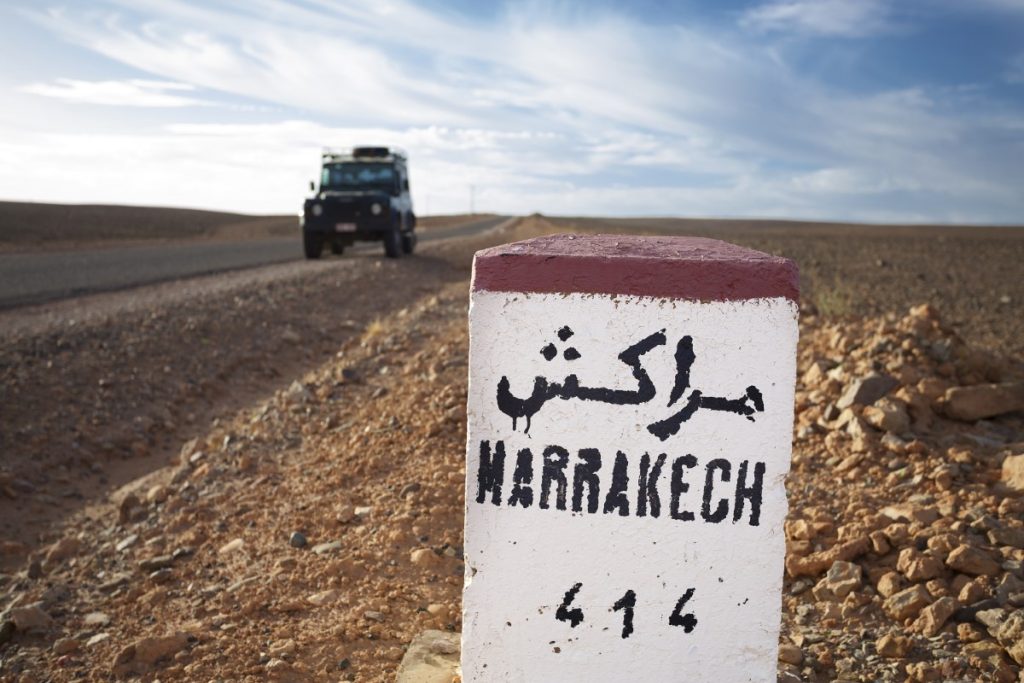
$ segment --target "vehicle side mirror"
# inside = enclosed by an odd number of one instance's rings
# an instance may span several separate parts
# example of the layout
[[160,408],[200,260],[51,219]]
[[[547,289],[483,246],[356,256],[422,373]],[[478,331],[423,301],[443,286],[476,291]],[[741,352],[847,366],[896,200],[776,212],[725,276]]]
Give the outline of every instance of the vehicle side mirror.
[[403,181],[403,186],[404,190],[408,191],[409,189],[409,182],[407,179]]
[[313,180],[309,181],[309,189],[311,192],[315,191],[315,184]]

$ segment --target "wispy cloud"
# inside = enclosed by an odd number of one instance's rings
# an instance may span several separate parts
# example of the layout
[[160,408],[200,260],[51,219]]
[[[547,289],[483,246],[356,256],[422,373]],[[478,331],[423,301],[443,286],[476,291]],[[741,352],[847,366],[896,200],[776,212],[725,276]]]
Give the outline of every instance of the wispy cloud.
[[1011,59],[1005,73],[1005,81],[1016,84],[1024,84],[1024,52],[1021,52]]
[[745,27],[761,31],[792,32],[825,36],[862,37],[892,30],[895,26],[887,0],[775,0],[747,10],[741,17],[741,24]]
[[67,78],[59,78],[50,83],[35,83],[23,86],[20,91],[32,94],[76,103],[102,105],[137,107],[178,107],[201,106],[206,103],[201,100],[181,94],[195,91],[195,87],[186,83],[137,79],[125,80],[86,81]]
[[[36,15],[40,23],[64,39],[166,82],[196,89],[148,89],[149,95],[189,100],[209,91],[220,100],[265,103],[285,111],[289,120],[243,125],[224,107],[202,109],[207,125],[179,123],[142,134],[47,134],[0,130],[3,157],[28,159],[17,175],[0,178],[0,188],[30,190],[47,169],[33,170],[31,149],[44,150],[105,180],[88,190],[113,193],[119,173],[146,179],[131,200],[167,203],[153,193],[170,189],[197,205],[258,211],[291,210],[313,171],[319,146],[377,142],[403,145],[413,156],[415,195],[421,212],[467,209],[468,184],[477,185],[478,206],[495,210],[567,213],[750,215],[888,220],[956,220],[967,211],[978,220],[1020,220],[1024,204],[1017,190],[1024,178],[1014,145],[1024,118],[975,92],[968,107],[956,89],[909,87],[851,91],[818,82],[778,58],[759,32],[787,31],[851,37],[894,27],[888,5],[881,1],[793,0],[762,5],[742,16],[749,33],[669,22],[657,26],[605,9],[574,12],[569,5],[512,5],[496,20],[476,19],[402,0],[350,5],[321,0],[191,4],[180,0],[105,0],[89,11],[64,10]],[[152,158],[162,158],[161,169],[145,171]],[[149,182],[153,173],[166,174],[165,182]]]

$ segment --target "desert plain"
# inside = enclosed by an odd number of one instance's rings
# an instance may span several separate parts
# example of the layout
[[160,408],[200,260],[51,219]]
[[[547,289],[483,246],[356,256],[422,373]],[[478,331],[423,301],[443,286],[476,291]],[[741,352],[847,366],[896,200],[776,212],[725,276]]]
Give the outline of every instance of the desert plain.
[[[4,309],[0,322],[0,681],[157,680],[390,681],[412,639],[423,630],[460,631],[468,289],[473,252],[488,246],[554,232],[686,234],[714,237],[794,259],[800,267],[802,294],[797,386],[778,679],[782,681],[1019,681],[1024,660],[1024,232],[1017,227],[879,226],[744,220],[572,218],[532,215],[425,243],[414,257],[388,261],[375,249],[309,262],[296,260]],[[294,237],[296,258],[300,242],[294,219],[137,208],[0,205],[0,251],[10,253],[207,241],[219,244]],[[474,216],[425,220],[424,233],[470,225]],[[80,229],[69,237],[68,215]]]

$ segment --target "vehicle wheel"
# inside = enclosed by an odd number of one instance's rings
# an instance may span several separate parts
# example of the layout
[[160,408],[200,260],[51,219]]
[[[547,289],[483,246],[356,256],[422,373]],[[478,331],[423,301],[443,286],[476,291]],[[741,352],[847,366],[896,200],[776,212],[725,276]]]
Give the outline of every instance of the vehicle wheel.
[[384,239],[385,255],[389,258],[399,258],[402,254],[402,235],[397,225],[394,225]]
[[323,235],[314,232],[304,231],[303,236],[303,242],[305,257],[308,259],[317,259],[321,257],[324,240]]
[[417,237],[415,233],[410,231],[410,232],[402,234],[402,250],[404,254],[411,254],[413,253],[417,243]]
[[332,241],[330,246],[332,254],[339,255],[343,255],[345,248],[345,244],[338,242],[334,242]]

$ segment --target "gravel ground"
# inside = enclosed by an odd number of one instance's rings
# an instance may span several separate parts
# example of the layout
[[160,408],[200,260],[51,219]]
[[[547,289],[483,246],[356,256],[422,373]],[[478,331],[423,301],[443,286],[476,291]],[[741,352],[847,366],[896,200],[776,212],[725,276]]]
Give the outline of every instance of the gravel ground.
[[874,316],[903,311],[920,303],[931,303],[943,312],[945,322],[973,344],[992,348],[1021,358],[1024,350],[1024,228],[959,227],[955,226],[875,226],[764,221],[653,219],[553,219],[563,229],[585,229],[606,232],[637,232],[651,234],[691,234],[718,238],[794,259],[800,267],[803,303],[832,316]]
[[[484,245],[556,230],[542,220],[529,219],[500,235],[430,247],[425,256],[397,263],[371,257],[318,264],[318,270],[220,286],[87,316],[72,326],[65,315],[26,322],[6,337],[0,357],[4,391],[3,470],[0,475],[1,608],[15,629],[0,628],[0,681],[108,680],[136,675],[143,680],[391,680],[406,643],[423,628],[460,629],[462,491],[465,426],[466,299],[469,256]],[[802,324],[787,560],[780,680],[1017,680],[1024,649],[1023,501],[1003,470],[1024,447],[1020,412],[976,421],[951,420],[950,389],[1021,380],[1019,360],[1001,352],[1018,348],[995,327],[950,325],[929,306],[908,313],[900,301],[914,294],[874,287],[881,316],[807,306]],[[835,266],[844,249],[825,239],[789,245],[852,280],[854,271]],[[887,395],[845,405],[842,397],[872,372],[892,376]]]

